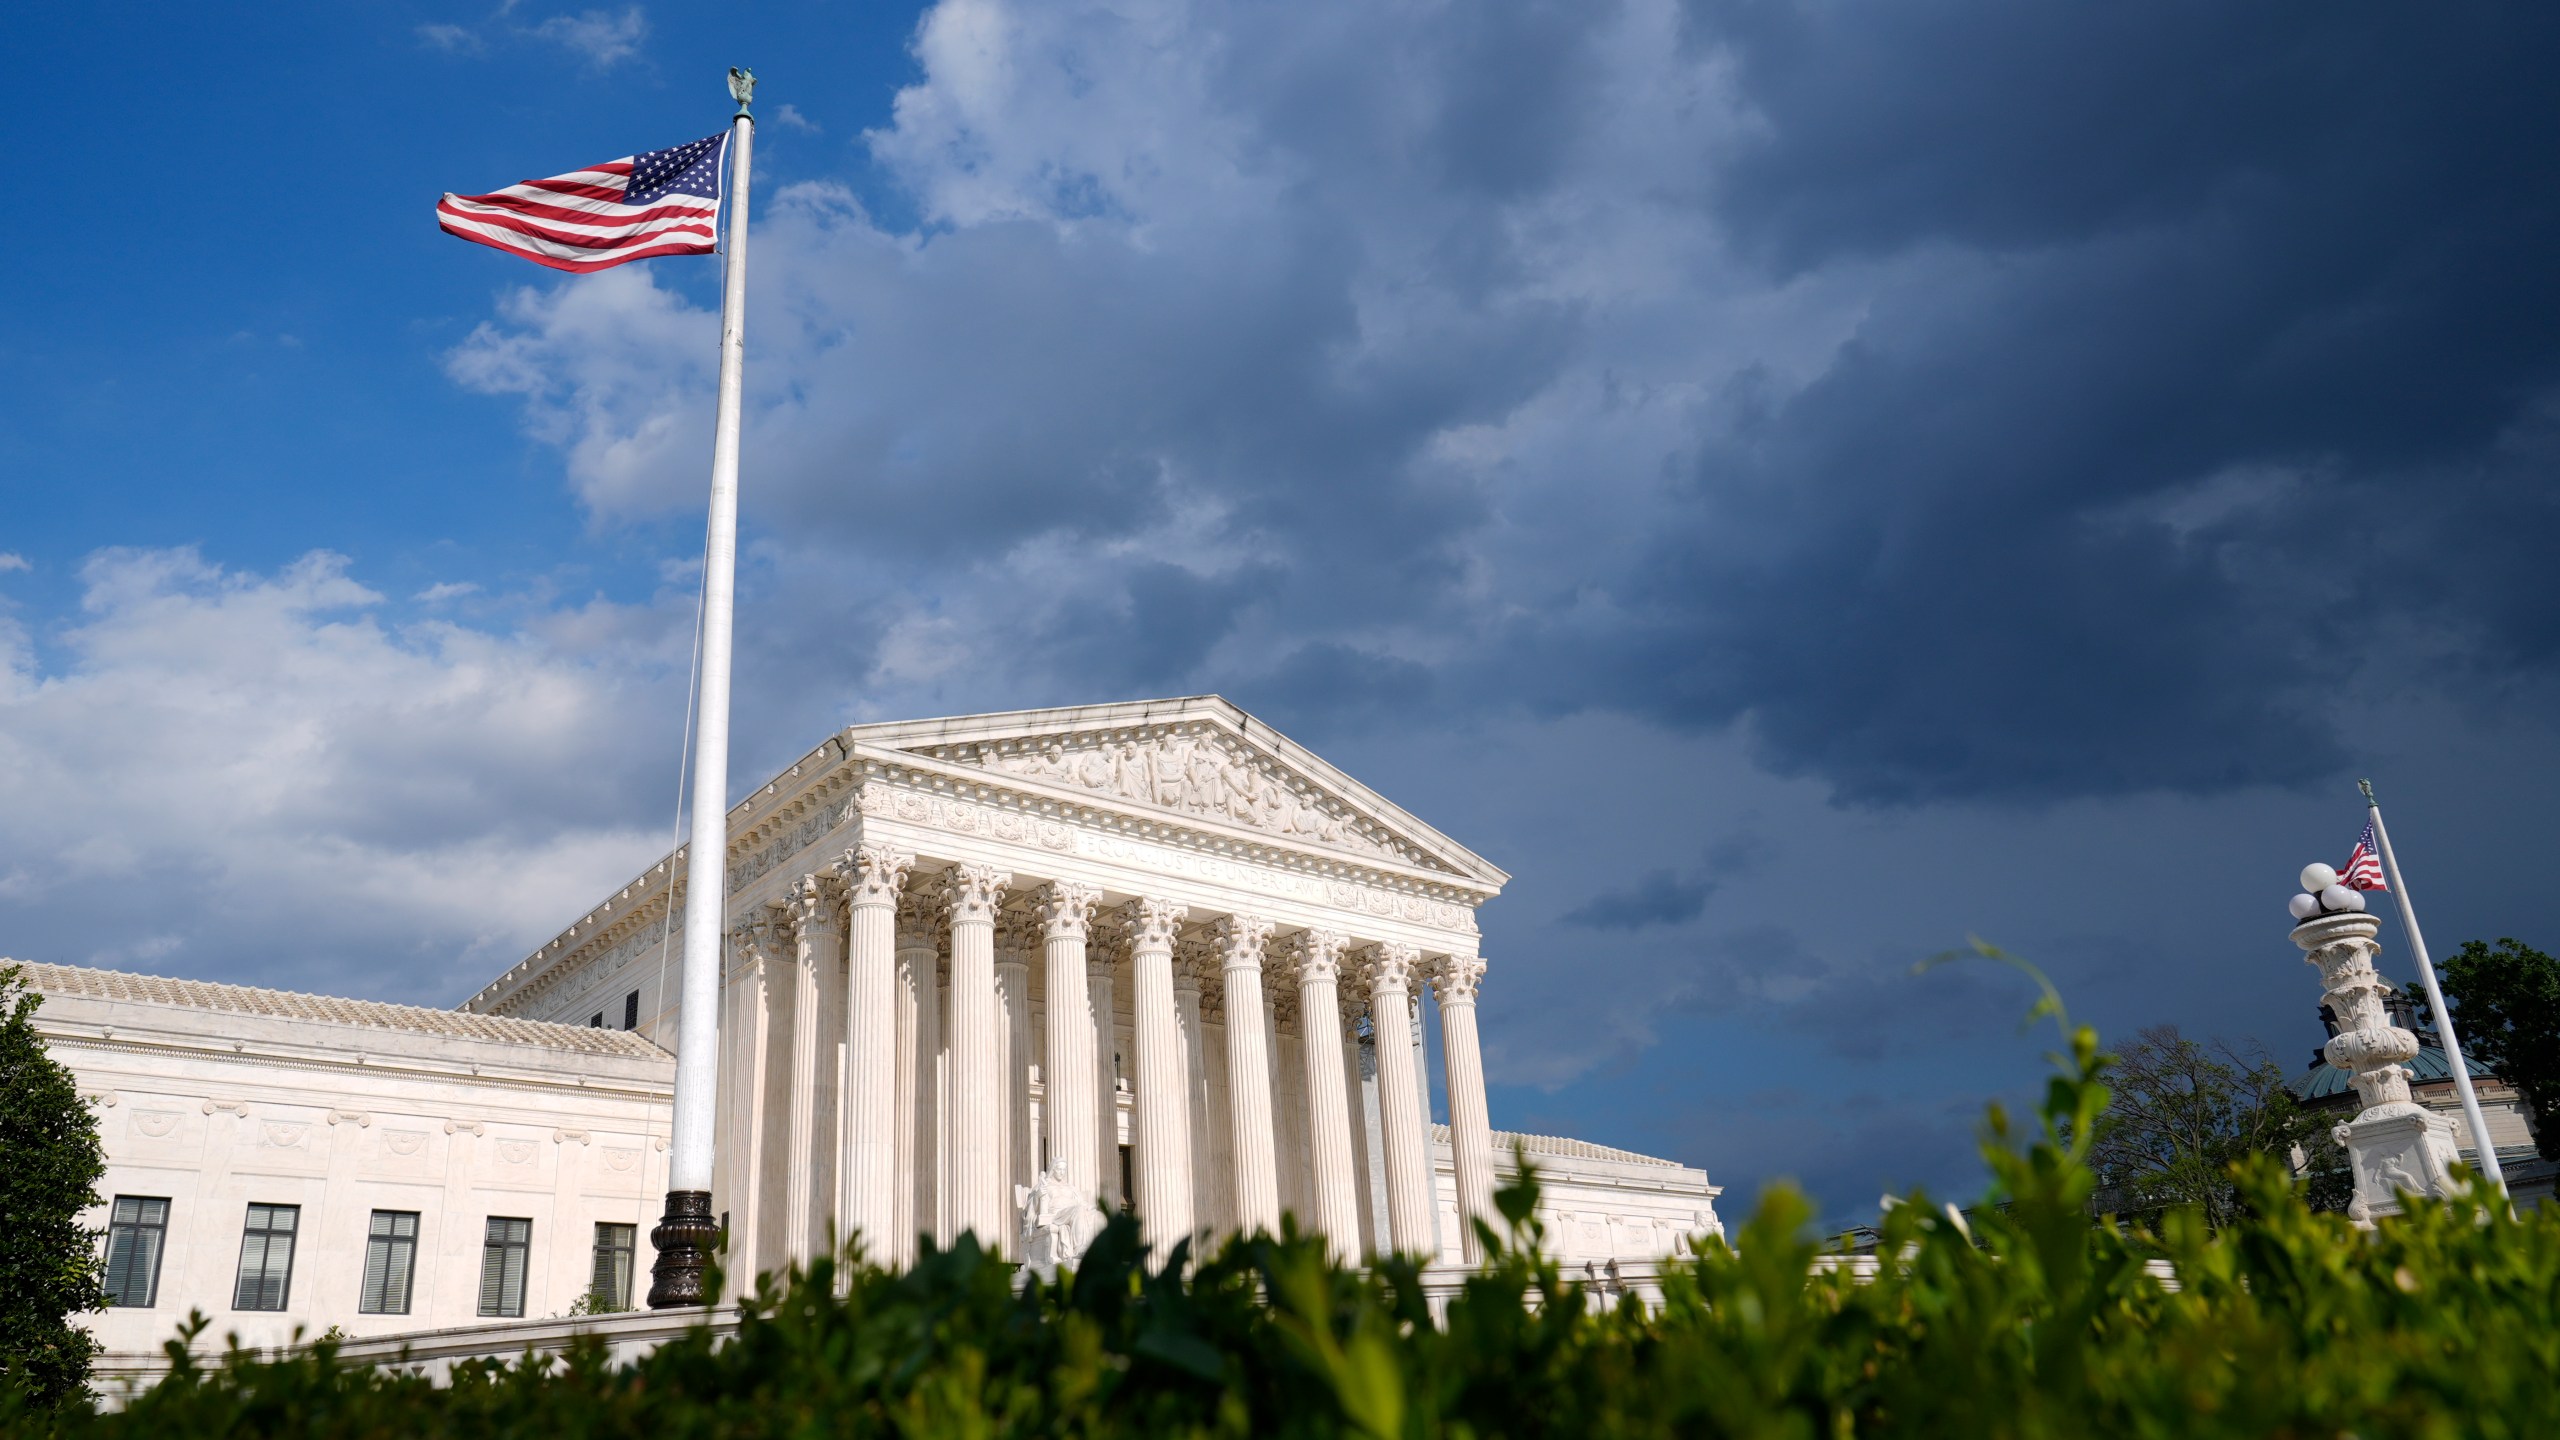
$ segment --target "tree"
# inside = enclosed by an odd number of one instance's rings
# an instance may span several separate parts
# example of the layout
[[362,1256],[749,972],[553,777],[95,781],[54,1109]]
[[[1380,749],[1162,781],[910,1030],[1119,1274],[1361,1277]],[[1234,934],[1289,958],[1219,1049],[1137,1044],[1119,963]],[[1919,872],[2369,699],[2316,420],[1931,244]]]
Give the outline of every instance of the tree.
[[[2511,938],[2501,938],[2494,946],[2470,940],[2441,966],[2441,983],[2458,1023],[2458,1039],[2467,1060],[2476,1060],[2517,1091],[2531,1105],[2538,1127],[2538,1151],[2544,1159],[2560,1160],[2560,1127],[2551,1123],[2560,1102],[2560,961]],[[2422,986],[2412,983],[2408,988],[2420,1015],[2430,1020]]]
[[[2290,1164],[2296,1146],[2317,1161],[2331,1148],[2322,1118],[2300,1103],[2287,1086],[2285,1072],[2259,1047],[2242,1050],[2221,1039],[2200,1043],[2182,1036],[2173,1025],[2145,1029],[2118,1053],[2116,1066],[2107,1074],[2113,1098],[2097,1125],[2089,1160],[2099,1182],[2092,1209],[2130,1218],[2181,1208],[2198,1209],[2213,1228],[2222,1229],[2245,1214],[2243,1197],[2230,1172],[2234,1161],[2270,1154]],[[2325,1196],[2325,1168],[2314,1165],[2314,1203]]]
[[0,1327],[0,1388],[16,1387],[38,1406],[52,1407],[86,1395],[88,1370],[97,1341],[69,1317],[104,1307],[98,1230],[80,1224],[81,1212],[97,1203],[94,1187],[105,1171],[94,1114],[79,1094],[71,1072],[52,1058],[34,1027],[33,1015],[42,998],[24,986],[17,966],[0,966],[0,1158]]

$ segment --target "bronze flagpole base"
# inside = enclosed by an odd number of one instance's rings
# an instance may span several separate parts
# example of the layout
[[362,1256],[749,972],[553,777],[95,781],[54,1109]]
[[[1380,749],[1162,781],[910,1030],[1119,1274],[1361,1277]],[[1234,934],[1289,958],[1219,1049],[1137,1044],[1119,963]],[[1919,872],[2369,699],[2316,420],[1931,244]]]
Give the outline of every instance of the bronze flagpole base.
[[711,1192],[700,1190],[672,1190],[667,1193],[665,1214],[650,1234],[655,1253],[648,1303],[652,1309],[698,1307],[711,1303],[705,1288],[714,1252],[722,1231],[711,1215]]

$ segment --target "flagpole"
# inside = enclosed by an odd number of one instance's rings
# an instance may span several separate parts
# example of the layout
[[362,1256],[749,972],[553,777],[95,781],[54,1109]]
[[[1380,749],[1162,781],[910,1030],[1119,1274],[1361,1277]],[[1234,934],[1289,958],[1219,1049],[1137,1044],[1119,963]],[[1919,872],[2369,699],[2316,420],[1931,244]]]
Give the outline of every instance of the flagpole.
[[2481,1173],[2503,1197],[2507,1185],[2456,1036],[2429,953],[2416,919],[2412,902],[2369,780],[2358,781],[2367,802],[2378,850],[2429,1002],[2432,1017],[2475,1144]]
[[729,89],[738,106],[729,137],[728,211],[712,485],[704,562],[698,723],[692,770],[691,823],[684,870],[686,895],[666,1213],[650,1236],[656,1252],[648,1303],[659,1309],[707,1304],[706,1271],[720,1234],[712,1213],[721,945],[725,916],[726,799],[745,288],[753,121],[748,109],[755,80],[749,70],[729,71]]

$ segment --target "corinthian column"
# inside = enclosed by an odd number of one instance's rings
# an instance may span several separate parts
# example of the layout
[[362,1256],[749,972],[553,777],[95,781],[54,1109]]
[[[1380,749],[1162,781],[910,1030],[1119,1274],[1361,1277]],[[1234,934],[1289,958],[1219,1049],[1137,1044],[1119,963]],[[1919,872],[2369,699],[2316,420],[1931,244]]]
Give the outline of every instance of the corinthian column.
[[1234,1160],[1235,1223],[1239,1233],[1278,1232],[1280,1224],[1275,1131],[1267,1039],[1269,1028],[1262,986],[1262,954],[1274,924],[1258,916],[1228,915],[1213,924],[1210,937],[1220,960],[1225,991],[1225,1032],[1228,1066],[1228,1091]]
[[1135,1151],[1138,1212],[1143,1232],[1159,1258],[1192,1230],[1190,1124],[1186,1100],[1187,1074],[1175,998],[1172,953],[1176,930],[1187,913],[1185,907],[1168,900],[1141,898],[1129,904],[1124,917],[1130,937],[1137,1070]]
[[1376,1047],[1379,1096],[1386,1165],[1391,1244],[1397,1252],[1431,1258],[1436,1247],[1432,1205],[1433,1173],[1425,1131],[1408,1002],[1419,961],[1419,951],[1411,945],[1389,943],[1370,946],[1363,955],[1369,981],[1372,1032]]
[[896,907],[915,857],[883,847],[864,846],[846,853],[837,866],[845,891],[848,943],[845,1024],[845,1088],[837,1223],[840,1243],[858,1243],[873,1263],[893,1263],[900,1228],[895,1200],[898,1188],[899,988],[896,958]]
[[1089,1196],[1102,1197],[1099,1096],[1093,1084],[1099,1031],[1093,1008],[1086,952],[1092,917],[1101,892],[1091,885],[1054,882],[1037,891],[1035,906],[1044,945],[1045,1021],[1046,1036],[1044,1114],[1052,1161],[1065,1161],[1068,1181]]
[[1313,1170],[1314,1226],[1328,1241],[1337,1260],[1347,1263],[1357,1258],[1360,1246],[1359,1199],[1346,1080],[1344,1038],[1339,1016],[1338,977],[1346,937],[1337,932],[1310,928],[1290,938],[1286,952],[1297,977],[1309,1119],[1309,1145]]
[[806,1263],[820,1251],[834,1196],[833,1167],[837,1026],[843,1000],[836,992],[841,970],[841,914],[823,877],[809,874],[794,882],[785,911],[796,938],[793,989],[785,1225],[786,1256],[795,1263]]
[[1029,972],[1027,951],[1038,942],[1031,921],[1018,915],[1008,915],[997,925],[994,973],[997,999],[998,1103],[1001,1122],[997,1190],[1003,1223],[993,1245],[1009,1259],[1021,1259],[1015,1196],[1017,1185],[1027,1185],[1035,1177],[1034,1140],[1030,1129],[1029,1090],[1033,1048],[1029,1019]]
[[933,905],[915,889],[902,896],[897,918],[896,965],[897,985],[896,1168],[899,1178],[891,1255],[898,1268],[910,1267],[917,1261],[919,1236],[928,1232],[942,1239],[937,1220],[941,1155],[938,1077],[942,1042],[938,993],[938,922]]
[[1000,1189],[1003,1116],[999,1083],[999,1021],[993,959],[995,915],[1011,876],[988,865],[958,865],[947,872],[945,896],[951,930],[950,1042],[951,1052],[951,1217],[954,1234],[975,1232],[983,1249],[1002,1249],[1005,1203]]
[[1432,977],[1442,1022],[1451,1131],[1464,1258],[1470,1265],[1482,1262],[1482,1245],[1472,1222],[1480,1219],[1489,1225],[1500,1224],[1493,1202],[1493,1151],[1476,1013],[1478,989],[1486,964],[1478,957],[1451,955],[1435,965]]

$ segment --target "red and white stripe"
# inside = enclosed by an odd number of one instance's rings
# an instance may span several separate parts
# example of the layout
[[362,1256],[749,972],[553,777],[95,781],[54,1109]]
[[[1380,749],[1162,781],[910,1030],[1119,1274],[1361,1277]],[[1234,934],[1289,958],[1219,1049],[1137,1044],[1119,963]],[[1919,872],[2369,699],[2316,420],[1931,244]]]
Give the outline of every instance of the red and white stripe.
[[444,195],[437,208],[441,229],[460,238],[484,244],[559,270],[585,273],[652,256],[714,253],[718,200],[672,192],[651,205],[636,206],[622,203],[632,168],[631,156],[560,176],[525,181],[493,194],[474,196]]
[[2369,822],[2346,864],[2340,872],[2340,883],[2348,888],[2363,891],[2388,891],[2384,871],[2379,858],[2374,826]]

